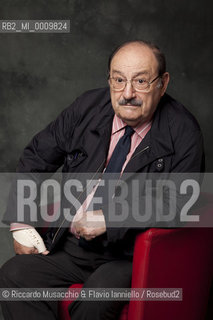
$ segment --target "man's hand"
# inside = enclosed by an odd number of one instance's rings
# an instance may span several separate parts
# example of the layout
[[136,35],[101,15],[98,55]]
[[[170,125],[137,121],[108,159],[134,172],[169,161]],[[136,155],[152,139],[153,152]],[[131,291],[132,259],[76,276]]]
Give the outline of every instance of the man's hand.
[[36,248],[32,247],[27,247],[21,244],[15,240],[14,241],[14,250],[16,254],[34,254],[38,253],[38,250]]
[[16,254],[34,254],[38,253],[38,250],[36,248],[32,247],[27,247],[22,245],[15,240],[14,241],[14,250]]
[[80,235],[81,236],[87,240],[91,240],[100,235],[106,232],[106,228],[105,219],[102,210],[98,210],[94,211],[80,212],[74,217],[71,229],[74,234],[78,239]]
[[[38,254],[38,250],[34,247],[28,247],[21,244],[15,240],[14,241],[14,250],[16,254]],[[46,255],[50,252],[47,250],[41,253],[44,255]]]
[[[21,244],[15,240],[14,241],[14,250],[16,254],[38,254],[38,250],[34,247],[28,247]],[[46,255],[50,252],[46,250],[47,251],[42,252],[43,255]]]

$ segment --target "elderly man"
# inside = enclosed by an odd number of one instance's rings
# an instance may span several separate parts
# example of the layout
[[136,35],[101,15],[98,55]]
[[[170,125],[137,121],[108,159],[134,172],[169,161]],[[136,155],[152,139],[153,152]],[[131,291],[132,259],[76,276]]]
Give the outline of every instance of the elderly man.
[[[166,70],[165,58],[159,48],[152,44],[144,41],[132,41],[123,44],[112,53],[109,60],[109,76],[108,80],[110,89],[106,88],[91,90],[82,95],[53,122],[45,129],[36,135],[25,149],[18,166],[18,172],[53,172],[63,165],[63,172],[116,172],[120,174],[127,172],[199,172],[204,170],[202,136],[199,126],[194,118],[182,105],[165,93],[169,80],[169,74]],[[55,233],[49,232],[49,241],[44,244],[38,233],[30,225],[30,221],[26,221],[26,225],[18,225],[15,213],[3,218],[7,223],[11,223],[11,230],[14,235],[14,244],[16,255],[1,268],[1,287],[35,288],[40,287],[51,288],[68,286],[75,283],[83,282],[85,288],[125,288],[131,285],[132,260],[136,230],[129,228],[108,228],[106,206],[91,211],[88,205],[88,197],[84,196],[83,206],[78,210],[70,226],[58,228]],[[3,302],[3,311],[5,319],[22,319],[27,316],[31,319],[57,319],[57,304],[53,301]],[[71,305],[69,310],[72,320],[105,319],[118,319],[123,305],[123,301],[107,301],[95,302],[78,300]],[[22,233],[29,229],[38,241],[34,246],[30,246]],[[87,222],[87,215],[98,216],[98,222]]]

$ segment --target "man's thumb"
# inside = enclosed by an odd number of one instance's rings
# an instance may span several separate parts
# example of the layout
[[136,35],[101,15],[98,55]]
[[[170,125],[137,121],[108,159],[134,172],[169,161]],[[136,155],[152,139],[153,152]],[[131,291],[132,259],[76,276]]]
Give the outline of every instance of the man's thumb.
[[50,253],[48,252],[50,251],[46,250],[41,253],[44,255],[46,255]]

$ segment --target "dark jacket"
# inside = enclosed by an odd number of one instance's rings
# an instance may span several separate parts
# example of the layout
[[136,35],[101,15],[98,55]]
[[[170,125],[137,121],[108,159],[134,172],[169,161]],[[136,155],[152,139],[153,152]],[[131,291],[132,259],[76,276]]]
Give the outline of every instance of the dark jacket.
[[[109,147],[112,123],[114,112],[112,108],[109,89],[104,88],[89,91],[80,96],[74,103],[60,114],[57,119],[48,125],[44,130],[37,134],[25,149],[19,162],[17,172],[55,172],[59,167],[63,166],[63,172],[82,173],[88,172],[99,173],[103,171]],[[190,112],[182,105],[168,95],[166,93],[162,98],[155,112],[151,129],[137,148],[126,167],[124,172],[200,172],[204,171],[204,159],[202,134],[199,126],[197,122]],[[106,235],[108,244],[117,242],[126,243],[127,231],[123,232],[118,229],[114,229],[108,228]],[[56,233],[54,239],[53,245],[57,244],[65,232],[64,224]],[[15,217],[10,217],[10,219],[4,218],[6,222],[14,221]]]

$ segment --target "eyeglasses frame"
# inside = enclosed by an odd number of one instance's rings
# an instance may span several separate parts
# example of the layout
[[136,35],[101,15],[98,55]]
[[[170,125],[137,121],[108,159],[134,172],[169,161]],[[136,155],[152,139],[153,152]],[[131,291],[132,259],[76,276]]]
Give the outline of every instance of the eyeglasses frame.
[[134,87],[133,83],[131,83],[135,80],[133,79],[129,79],[131,80],[126,79],[125,82],[125,84],[123,88],[121,89],[114,89],[111,84],[110,80],[113,79],[114,79],[114,77],[110,77],[108,78],[110,83],[110,85],[113,91],[120,92],[118,91],[123,91],[126,87],[127,83],[130,82],[132,87],[133,87],[135,91],[140,92],[147,92],[150,90],[146,91],[148,89],[149,89],[151,84],[159,78],[162,78],[162,75],[160,74],[151,81],[147,81],[146,79],[147,85],[147,87],[141,90],[138,89]]

